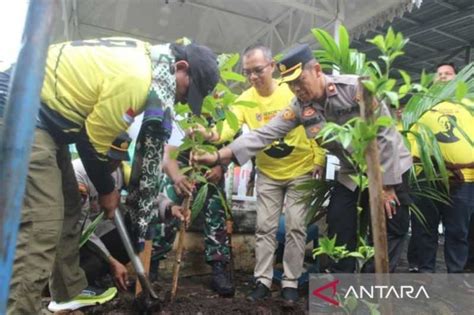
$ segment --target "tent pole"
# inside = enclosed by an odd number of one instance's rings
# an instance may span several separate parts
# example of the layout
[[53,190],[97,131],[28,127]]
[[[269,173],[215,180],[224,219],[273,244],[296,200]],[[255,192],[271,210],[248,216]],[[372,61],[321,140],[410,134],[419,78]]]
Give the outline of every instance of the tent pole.
[[10,81],[9,96],[7,100],[3,122],[0,126],[0,268],[0,314],[5,314],[6,310],[11,276],[15,252],[17,235],[19,226],[28,169],[29,158],[39,106],[40,93],[44,76],[46,55],[49,43],[49,35],[52,27],[53,11],[57,2],[48,0],[29,1],[28,11],[22,39],[22,43],[17,62]]

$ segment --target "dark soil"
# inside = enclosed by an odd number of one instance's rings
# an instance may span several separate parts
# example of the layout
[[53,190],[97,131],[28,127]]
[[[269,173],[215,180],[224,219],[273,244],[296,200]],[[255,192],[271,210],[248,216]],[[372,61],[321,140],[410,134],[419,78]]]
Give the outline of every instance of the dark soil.
[[211,279],[211,275],[197,275],[190,277],[183,277],[179,279],[178,296],[174,302],[169,301],[169,297],[171,278],[163,278],[159,283],[155,283],[154,287],[157,291],[160,297],[160,301],[145,303],[140,297],[136,299],[131,293],[121,293],[112,301],[103,305],[83,309],[84,314],[92,315],[105,314],[161,314],[165,315],[172,314],[254,314],[258,315],[275,314],[307,314],[307,291],[301,290],[300,295],[300,300],[294,306],[288,306],[280,297],[280,291],[278,287],[272,288],[272,297],[258,302],[248,302],[245,298],[252,288],[252,275],[240,272],[235,272],[236,295],[232,298],[226,298],[220,297],[208,287]]
[[[249,302],[244,297],[253,289],[252,274],[236,271],[234,277],[236,288],[236,295],[232,298],[226,298],[220,297],[208,287],[211,279],[210,274],[187,276],[179,278],[178,295],[174,302],[169,302],[169,293],[171,289],[171,275],[163,275],[153,286],[161,298],[153,303],[144,304],[143,299],[137,298],[130,292],[121,293],[112,301],[103,305],[81,309],[82,313],[87,315],[112,314],[117,315],[140,314],[220,314],[266,314],[308,314],[307,298],[308,294],[307,289],[300,289],[300,300],[293,307],[288,307],[280,297],[280,289],[277,285],[272,288],[272,297],[259,302]],[[443,256],[442,238],[438,249],[437,266],[437,272],[446,273]],[[408,264],[406,260],[407,241],[397,272],[403,273],[408,272]]]

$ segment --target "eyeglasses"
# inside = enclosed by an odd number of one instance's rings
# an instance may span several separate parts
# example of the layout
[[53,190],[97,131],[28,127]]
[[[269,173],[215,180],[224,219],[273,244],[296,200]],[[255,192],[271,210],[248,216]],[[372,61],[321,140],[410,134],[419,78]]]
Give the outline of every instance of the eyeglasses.
[[264,66],[256,67],[252,69],[244,69],[242,70],[242,74],[247,77],[250,77],[252,74],[253,73],[257,76],[258,76],[262,75],[265,69],[273,63],[270,62]]

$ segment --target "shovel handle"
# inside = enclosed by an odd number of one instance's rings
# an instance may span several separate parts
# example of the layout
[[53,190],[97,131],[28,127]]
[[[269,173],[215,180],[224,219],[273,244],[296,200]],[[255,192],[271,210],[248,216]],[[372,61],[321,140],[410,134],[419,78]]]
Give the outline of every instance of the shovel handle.
[[144,267],[139,257],[135,252],[128,234],[126,228],[123,217],[121,211],[117,208],[115,211],[114,221],[118,232],[122,240],[124,246],[137,275],[142,287],[145,291],[145,293],[149,293],[153,298],[158,298],[157,294],[154,291],[146,275]]

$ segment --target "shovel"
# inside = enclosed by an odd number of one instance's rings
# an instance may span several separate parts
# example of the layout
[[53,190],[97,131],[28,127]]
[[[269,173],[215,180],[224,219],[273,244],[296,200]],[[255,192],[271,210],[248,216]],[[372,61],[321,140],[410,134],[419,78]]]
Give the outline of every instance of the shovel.
[[127,253],[129,257],[133,267],[138,277],[140,283],[143,289],[145,296],[146,297],[150,296],[154,299],[158,299],[158,296],[155,291],[154,291],[149,279],[146,274],[142,262],[139,257],[135,252],[126,229],[123,217],[121,211],[117,208],[115,211],[114,221]]

